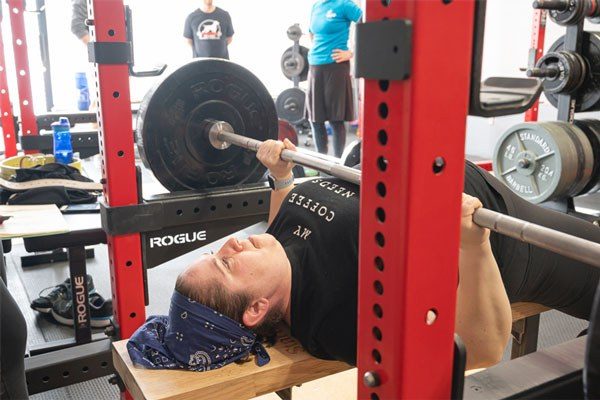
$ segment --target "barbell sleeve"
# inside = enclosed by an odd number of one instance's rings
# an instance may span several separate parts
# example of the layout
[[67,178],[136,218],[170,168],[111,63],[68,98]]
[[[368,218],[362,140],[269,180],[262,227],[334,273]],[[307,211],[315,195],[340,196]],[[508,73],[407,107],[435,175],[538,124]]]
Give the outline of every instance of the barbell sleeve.
[[[480,226],[510,237],[529,243],[550,251],[585,263],[600,268],[600,244],[509,216],[481,207],[474,212],[473,221]],[[312,168],[355,184],[360,185],[361,171],[313,155],[308,151],[301,153],[284,149],[280,157],[285,161],[289,161]],[[230,144],[256,151],[263,142],[234,133],[230,125],[220,121],[214,122],[209,132],[209,138],[213,146],[222,149],[228,148]]]
[[535,245],[558,254],[580,261],[593,266],[600,267],[600,244],[555,230],[525,221],[484,208],[480,208],[473,214],[473,221],[479,226],[490,229],[501,234]]
[[[308,151],[304,152],[299,152],[283,149],[281,156],[282,160],[292,162],[300,165],[309,167],[358,185],[360,184],[361,173],[360,171],[311,154]],[[223,122],[214,123],[209,132],[209,136],[212,136],[211,143],[223,142],[226,144],[233,144],[256,152],[263,142],[258,140],[236,134],[229,125]]]

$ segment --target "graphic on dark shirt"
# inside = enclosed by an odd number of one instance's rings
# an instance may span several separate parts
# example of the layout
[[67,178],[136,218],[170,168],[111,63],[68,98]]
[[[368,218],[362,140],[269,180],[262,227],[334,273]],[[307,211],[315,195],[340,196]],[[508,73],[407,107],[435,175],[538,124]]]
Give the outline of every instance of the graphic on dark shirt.
[[218,7],[211,13],[206,13],[199,9],[191,13],[186,19],[184,29],[184,37],[192,40],[193,44],[193,57],[204,57],[229,59],[228,46],[227,40],[235,34],[229,13]]
[[220,22],[212,19],[207,19],[202,22],[198,27],[196,34],[199,40],[219,40],[222,36],[222,32]]

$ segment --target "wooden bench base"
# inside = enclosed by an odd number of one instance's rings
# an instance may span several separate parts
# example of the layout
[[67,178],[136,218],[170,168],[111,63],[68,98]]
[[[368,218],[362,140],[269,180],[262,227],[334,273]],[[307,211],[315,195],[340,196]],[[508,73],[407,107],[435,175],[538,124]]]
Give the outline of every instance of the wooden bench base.
[[196,372],[172,370],[150,370],[134,367],[126,349],[127,339],[113,343],[113,361],[116,370],[134,399],[160,400],[173,399],[247,399],[287,388],[342,371],[350,369],[349,365],[341,362],[320,360],[309,355],[296,340],[283,332],[276,345],[267,349],[271,359],[270,363],[262,367],[257,367],[253,360],[242,364],[231,364],[220,369],[206,372]]

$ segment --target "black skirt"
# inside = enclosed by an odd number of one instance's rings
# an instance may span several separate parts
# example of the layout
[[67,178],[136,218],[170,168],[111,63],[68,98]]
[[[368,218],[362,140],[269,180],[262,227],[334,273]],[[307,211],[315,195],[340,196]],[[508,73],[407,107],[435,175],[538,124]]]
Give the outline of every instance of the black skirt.
[[355,115],[352,86],[352,79],[350,75],[350,63],[348,62],[319,65],[311,65],[309,70],[308,81],[308,86],[305,105],[305,117],[310,121],[314,122],[337,121],[354,121]]

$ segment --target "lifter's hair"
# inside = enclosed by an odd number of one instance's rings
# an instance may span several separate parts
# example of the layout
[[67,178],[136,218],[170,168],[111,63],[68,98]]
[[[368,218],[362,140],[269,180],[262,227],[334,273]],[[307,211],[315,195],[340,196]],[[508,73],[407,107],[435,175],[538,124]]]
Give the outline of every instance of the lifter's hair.
[[[227,290],[221,283],[216,280],[212,280],[202,287],[196,283],[184,272],[177,277],[175,290],[181,294],[226,316],[243,325],[243,316],[245,311],[251,304],[251,295],[247,292],[235,293]],[[267,314],[261,324],[251,329],[260,336],[267,338],[274,336],[276,332],[276,326],[282,319],[282,314],[276,307],[272,307]]]

